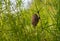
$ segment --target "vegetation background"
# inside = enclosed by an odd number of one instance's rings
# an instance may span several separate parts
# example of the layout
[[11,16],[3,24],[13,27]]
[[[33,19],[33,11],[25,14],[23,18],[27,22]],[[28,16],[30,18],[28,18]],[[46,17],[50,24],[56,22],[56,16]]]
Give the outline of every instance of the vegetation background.
[[[11,1],[9,0],[0,0],[0,41],[60,41],[60,0],[32,0],[31,4],[27,3],[30,5],[24,8],[24,4],[22,0],[15,0],[15,4],[11,3]],[[35,29],[34,27],[33,27],[31,23],[31,19],[33,18],[31,18],[33,14],[37,13],[38,9],[39,11],[39,13],[40,19]]]

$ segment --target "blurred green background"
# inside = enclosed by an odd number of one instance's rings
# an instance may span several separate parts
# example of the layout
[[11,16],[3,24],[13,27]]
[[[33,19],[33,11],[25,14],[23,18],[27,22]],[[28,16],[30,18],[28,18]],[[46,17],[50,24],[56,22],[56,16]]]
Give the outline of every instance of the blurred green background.
[[[32,0],[27,3],[25,3],[29,0],[25,1],[27,0],[18,0],[12,1],[14,0],[10,1],[12,0],[0,0],[0,41],[60,41],[60,2],[59,4],[60,0]],[[36,13],[37,13],[38,9],[39,11],[39,13],[40,19],[36,27],[34,28],[31,23],[32,15]]]

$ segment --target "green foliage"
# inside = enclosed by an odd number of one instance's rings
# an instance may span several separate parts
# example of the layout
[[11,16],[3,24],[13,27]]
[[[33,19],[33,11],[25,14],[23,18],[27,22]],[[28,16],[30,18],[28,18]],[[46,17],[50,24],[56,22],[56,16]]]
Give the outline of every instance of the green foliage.
[[[25,10],[24,8],[24,10],[20,10],[13,14],[14,13],[11,13],[10,7],[11,3],[10,5],[10,0],[7,2],[7,0],[4,0],[6,7],[4,8],[7,8],[3,10],[1,0],[0,2],[1,6],[0,4],[0,41],[60,41],[60,11],[59,0],[34,0],[29,9]],[[37,12],[39,9],[39,13],[40,19],[36,27],[34,28],[31,23],[31,19],[33,18],[31,18],[34,13],[38,13]],[[17,10],[19,6],[19,9],[23,9],[21,8],[20,8],[22,1],[20,0],[17,1],[17,0],[16,1],[16,5],[17,3],[16,8]]]

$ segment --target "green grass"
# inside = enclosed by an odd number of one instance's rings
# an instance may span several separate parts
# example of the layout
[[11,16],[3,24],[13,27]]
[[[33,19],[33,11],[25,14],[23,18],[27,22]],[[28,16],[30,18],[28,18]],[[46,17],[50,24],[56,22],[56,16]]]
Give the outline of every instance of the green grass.
[[[0,15],[0,41],[60,41],[60,13],[58,7],[59,2],[58,4],[59,1],[54,0],[56,1],[52,0],[54,1],[49,2],[51,1],[47,1],[47,6],[44,2],[39,2],[42,4],[36,3],[38,4],[37,5],[38,9],[43,8],[40,10],[39,17],[40,15],[40,19],[36,27],[34,28],[31,23],[31,18],[34,13],[36,13],[37,10],[35,6],[37,6],[33,3],[31,7],[31,8],[27,10],[22,10],[20,13],[20,11],[14,14],[13,14],[9,11],[7,12],[9,13],[4,13],[5,9],[2,13],[2,8],[0,11],[1,12]],[[43,4],[41,3],[43,3],[45,4]],[[9,8],[8,11],[9,10],[10,10]],[[56,6],[56,4],[57,4],[57,5]],[[41,7],[42,6],[44,7]],[[60,7],[59,6],[59,8],[60,8]],[[6,10],[7,10],[7,9],[6,9]]]

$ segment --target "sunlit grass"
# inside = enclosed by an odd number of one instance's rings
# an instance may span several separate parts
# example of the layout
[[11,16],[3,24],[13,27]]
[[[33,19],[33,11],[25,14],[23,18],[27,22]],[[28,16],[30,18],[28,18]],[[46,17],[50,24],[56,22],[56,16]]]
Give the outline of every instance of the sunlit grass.
[[[34,13],[37,13],[35,11],[37,11],[36,7],[34,6],[34,4],[32,6],[29,10],[23,10],[14,14],[12,14],[11,12],[8,12],[8,13],[4,13],[4,11],[3,12],[0,11],[2,13],[0,14],[0,41],[60,41],[60,13],[58,9],[55,9],[59,7],[57,5],[55,5],[55,1],[54,0],[50,2],[54,3],[53,5],[51,6],[51,4],[50,5],[48,4],[50,1],[47,1],[47,5],[43,6],[42,9],[40,10],[39,16],[40,16],[40,19],[36,27],[33,27],[31,23],[31,18],[32,18],[32,16]],[[44,5],[44,4],[42,4],[42,1],[41,4],[39,4],[37,3],[38,5],[37,5],[39,10],[40,9],[39,7],[41,7],[41,5]],[[56,3],[56,4],[58,4],[58,3]],[[38,6],[38,5],[40,5],[40,6]],[[57,1],[57,2],[59,2]],[[56,6],[56,7],[55,7]],[[55,8],[54,7],[55,7]]]

